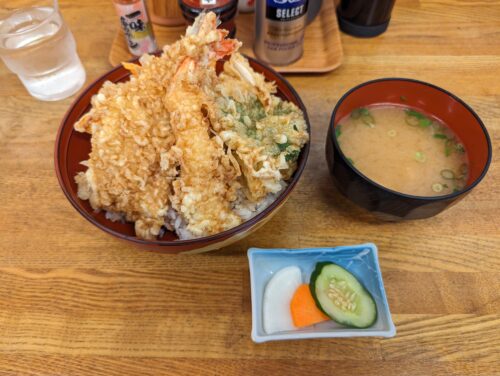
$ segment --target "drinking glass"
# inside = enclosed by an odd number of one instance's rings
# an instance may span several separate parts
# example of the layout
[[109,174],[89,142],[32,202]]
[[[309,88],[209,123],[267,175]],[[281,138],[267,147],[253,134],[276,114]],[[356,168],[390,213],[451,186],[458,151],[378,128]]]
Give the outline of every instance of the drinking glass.
[[0,56],[8,68],[17,75],[28,91],[32,96],[40,100],[51,101],[63,99],[77,92],[85,82],[86,76],[85,71],[77,54],[75,40],[58,9],[57,0],[50,2],[37,1],[35,6],[15,10],[0,15]]

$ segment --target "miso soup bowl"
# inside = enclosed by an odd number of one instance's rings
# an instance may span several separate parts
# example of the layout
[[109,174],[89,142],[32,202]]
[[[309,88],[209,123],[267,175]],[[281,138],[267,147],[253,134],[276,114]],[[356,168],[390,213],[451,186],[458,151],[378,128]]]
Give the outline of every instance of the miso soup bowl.
[[[467,195],[485,176],[491,161],[492,151],[490,138],[484,125],[476,113],[463,101],[449,92],[432,84],[406,78],[386,78],[366,82],[355,87],[342,96],[335,107],[330,122],[326,145],[326,157],[330,173],[336,186],[342,194],[357,205],[370,211],[377,217],[384,220],[418,219],[431,217],[451,206]],[[447,124],[460,139],[464,145],[469,157],[469,177],[464,189],[458,192],[446,195],[430,197],[415,196],[391,190],[371,180],[351,164],[341,150],[335,136],[335,128],[341,119],[355,109],[375,104],[390,104],[405,105],[416,108],[433,115]],[[381,148],[385,145],[372,145]]]

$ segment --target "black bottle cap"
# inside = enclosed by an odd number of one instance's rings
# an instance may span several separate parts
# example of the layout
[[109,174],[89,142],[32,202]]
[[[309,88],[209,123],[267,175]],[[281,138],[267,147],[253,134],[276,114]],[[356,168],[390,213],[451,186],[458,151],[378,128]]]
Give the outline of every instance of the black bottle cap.
[[340,28],[344,33],[354,36],[368,38],[377,36],[383,33],[387,30],[390,20],[381,24],[377,25],[368,26],[355,24],[341,17],[337,10],[337,15]]

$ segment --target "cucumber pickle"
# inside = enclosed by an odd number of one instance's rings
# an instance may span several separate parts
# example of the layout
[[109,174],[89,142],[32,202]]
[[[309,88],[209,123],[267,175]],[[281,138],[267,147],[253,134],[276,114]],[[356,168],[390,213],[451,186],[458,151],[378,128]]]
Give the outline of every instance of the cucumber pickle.
[[366,288],[359,282],[355,276],[345,269],[335,263],[329,262],[318,262],[311,276],[310,285],[311,293],[319,309],[332,319],[338,323],[345,326],[359,328],[366,328],[371,326],[377,321],[377,307],[373,298]]

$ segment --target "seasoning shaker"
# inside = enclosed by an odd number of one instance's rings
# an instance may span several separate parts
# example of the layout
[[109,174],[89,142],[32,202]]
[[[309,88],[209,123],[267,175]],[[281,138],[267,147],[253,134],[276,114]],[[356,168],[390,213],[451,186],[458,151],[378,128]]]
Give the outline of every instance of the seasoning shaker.
[[149,17],[146,5],[144,0],[113,0],[117,13],[120,18],[120,22],[126,39],[129,50],[134,56],[140,56],[146,53],[152,53],[157,50],[157,46],[151,23]]
[[245,13],[253,12],[255,8],[255,0],[239,0],[238,3],[238,8],[240,12]]

